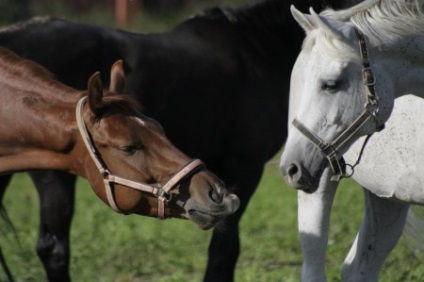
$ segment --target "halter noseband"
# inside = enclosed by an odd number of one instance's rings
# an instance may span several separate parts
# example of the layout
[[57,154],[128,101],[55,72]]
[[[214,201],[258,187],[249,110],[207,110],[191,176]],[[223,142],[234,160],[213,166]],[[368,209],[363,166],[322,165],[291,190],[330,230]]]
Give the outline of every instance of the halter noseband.
[[[356,133],[371,119],[377,124],[377,131],[381,131],[384,127],[384,123],[381,122],[377,116],[379,110],[378,99],[375,88],[375,77],[369,62],[369,58],[365,38],[363,34],[357,29],[355,29],[359,40],[359,48],[362,61],[362,75],[366,91],[366,101],[365,108],[362,112],[333,142],[329,143],[326,142],[312,132],[302,123],[296,118],[292,122],[293,126],[299,130],[304,135],[316,146],[319,148],[327,159],[334,175],[331,179],[333,181],[340,181],[341,178],[353,176],[354,167],[359,163],[361,156],[367,142],[371,135],[368,135],[364,143],[357,161],[354,165],[349,165],[345,163],[343,156],[339,156],[339,152],[342,147],[353,138]],[[350,167],[352,171],[348,175],[346,172],[346,166]]]
[[116,202],[112,186],[111,184],[119,184],[135,190],[151,194],[158,198],[158,216],[161,220],[165,218],[165,204],[171,200],[172,196],[170,192],[183,178],[193,174],[198,169],[204,166],[203,162],[199,159],[195,159],[191,161],[183,167],[168,180],[163,184],[148,184],[134,181],[111,174],[102,161],[99,154],[96,149],[84,122],[83,117],[83,107],[87,99],[87,95],[79,100],[76,109],[76,117],[79,130],[85,145],[89,152],[91,157],[100,173],[103,177],[107,199],[110,206],[115,212],[122,213],[119,209]]

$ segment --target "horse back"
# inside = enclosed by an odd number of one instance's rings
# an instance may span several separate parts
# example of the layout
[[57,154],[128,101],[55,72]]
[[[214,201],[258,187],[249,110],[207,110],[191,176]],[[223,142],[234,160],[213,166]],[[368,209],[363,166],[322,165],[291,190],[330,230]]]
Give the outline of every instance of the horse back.
[[78,23],[51,17],[37,17],[28,21],[20,23],[4,28],[0,30],[0,46],[4,47],[27,59],[35,61],[42,65],[55,74],[58,79],[64,83],[78,89],[85,89],[88,77],[96,71],[102,71],[104,82],[109,80],[108,74],[109,68],[120,56],[116,50],[115,45],[110,42],[106,42],[105,33],[103,28]]

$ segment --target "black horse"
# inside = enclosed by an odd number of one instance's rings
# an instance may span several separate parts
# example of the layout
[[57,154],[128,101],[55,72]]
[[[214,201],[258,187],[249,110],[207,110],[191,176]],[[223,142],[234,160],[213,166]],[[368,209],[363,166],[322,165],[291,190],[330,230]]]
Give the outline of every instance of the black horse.
[[[236,8],[211,8],[181,23],[169,32],[157,34],[138,34],[51,18],[39,18],[0,30],[0,44],[22,56],[40,63],[52,72],[63,82],[76,88],[84,88],[88,76],[99,69],[105,76],[111,64],[118,59],[124,59],[127,76],[126,91],[140,101],[148,115],[153,117],[163,125],[168,136],[176,146],[192,157],[200,158],[229,186],[233,186],[241,202],[238,212],[226,220],[225,227],[215,230],[209,248],[209,259],[204,281],[232,281],[240,249],[239,234],[239,221],[261,177],[265,164],[282,146],[286,137],[289,81],[292,67],[299,50],[304,34],[292,18],[289,9],[292,3],[305,12],[312,5],[316,11],[322,10],[325,0],[261,0]],[[45,267],[49,281],[69,281],[68,267],[69,261],[69,234],[74,205],[75,177],[59,171],[38,171],[29,173],[37,187],[41,203],[41,221],[37,251]],[[8,181],[6,177],[0,180],[4,191]],[[338,8],[342,2],[334,0],[333,7]]]

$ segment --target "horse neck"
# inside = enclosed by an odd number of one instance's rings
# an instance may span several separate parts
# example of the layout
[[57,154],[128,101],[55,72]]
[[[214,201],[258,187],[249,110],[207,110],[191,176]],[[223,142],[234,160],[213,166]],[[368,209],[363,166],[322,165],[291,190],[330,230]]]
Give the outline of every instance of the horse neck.
[[[271,67],[285,70],[288,63],[282,58],[286,58],[285,51],[293,55],[289,56],[294,62],[296,53],[289,52],[287,49],[293,47],[297,52],[300,48],[304,33],[292,19],[290,12],[289,5],[286,1],[272,0],[266,1],[257,1],[252,4],[248,4],[235,8],[213,8],[205,11],[198,16],[187,21],[181,25],[195,30],[197,22],[204,22],[209,26],[217,30],[220,35],[226,38],[237,51],[237,56],[249,71],[254,73],[258,70],[261,74],[266,69]],[[289,38],[293,44],[289,45],[285,44]]]
[[[415,37],[412,37],[401,40],[391,46],[383,46],[373,47],[378,49],[377,53],[371,51],[370,59],[372,65],[374,60],[383,63],[378,63],[379,67],[389,74],[390,83],[394,88],[394,93],[396,98],[408,94],[413,94],[420,97],[424,97],[424,59],[422,55],[424,47],[424,36],[419,36]],[[375,74],[378,80],[378,73]],[[373,52],[375,55],[375,60],[373,57]]]
[[[3,85],[0,106],[0,114],[2,118],[0,125],[0,172],[8,172],[32,169],[57,169],[72,170],[69,155],[72,152],[75,140],[76,125],[75,118],[75,107],[77,99],[81,94],[65,86],[53,81],[34,84],[28,83]],[[0,84],[5,84],[3,80]]]

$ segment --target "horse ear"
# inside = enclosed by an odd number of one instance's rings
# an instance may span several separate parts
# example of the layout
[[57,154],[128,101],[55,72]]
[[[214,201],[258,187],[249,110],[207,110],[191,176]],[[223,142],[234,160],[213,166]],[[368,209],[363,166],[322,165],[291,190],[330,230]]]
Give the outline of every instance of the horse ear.
[[293,4],[291,7],[291,11],[294,18],[305,31],[308,32],[320,28],[326,32],[332,35],[336,38],[342,41],[347,41],[346,37],[331,26],[331,24],[323,17],[319,15],[314,11],[312,7],[310,9],[310,15],[305,14],[296,9]]
[[340,41],[344,41],[348,42],[347,38],[340,32],[335,29],[325,18],[319,15],[314,11],[312,7],[310,9],[310,13],[316,25],[316,28],[320,28],[322,29],[329,34],[330,34]]
[[118,93],[122,93],[124,92],[125,82],[125,75],[123,67],[123,61],[121,60],[117,60],[113,65],[111,69],[110,81],[110,85],[109,90],[112,92]]
[[100,75],[100,72],[96,72],[89,78],[88,85],[88,98],[89,106],[92,112],[97,116],[101,114],[102,109],[103,87]]
[[303,29],[307,32],[311,31],[317,28],[317,27],[312,16],[310,15],[305,14],[301,12],[293,5],[291,5],[290,9],[292,14],[294,18]]

